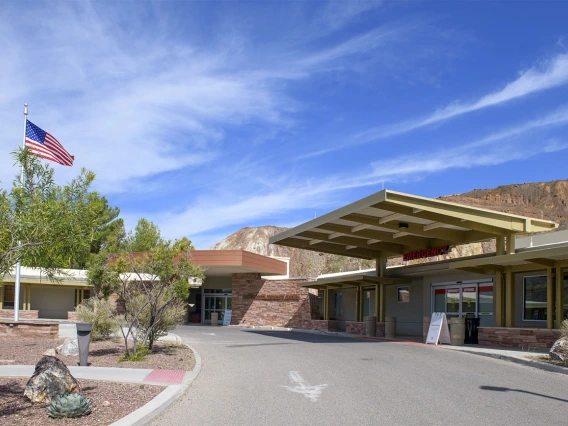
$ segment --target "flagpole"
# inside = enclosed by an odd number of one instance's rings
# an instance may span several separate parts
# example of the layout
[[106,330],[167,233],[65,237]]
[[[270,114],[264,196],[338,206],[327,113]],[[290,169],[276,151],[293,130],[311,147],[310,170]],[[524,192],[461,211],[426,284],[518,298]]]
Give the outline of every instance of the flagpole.
[[[21,263],[19,259],[16,266],[15,294],[14,297],[14,320],[15,322],[19,321],[20,290],[21,272]],[[28,110],[28,105],[26,102],[24,105],[24,116],[23,137],[22,148],[25,149],[26,133],[27,120]],[[20,183],[23,188],[25,180],[24,166],[22,163],[21,170]]]

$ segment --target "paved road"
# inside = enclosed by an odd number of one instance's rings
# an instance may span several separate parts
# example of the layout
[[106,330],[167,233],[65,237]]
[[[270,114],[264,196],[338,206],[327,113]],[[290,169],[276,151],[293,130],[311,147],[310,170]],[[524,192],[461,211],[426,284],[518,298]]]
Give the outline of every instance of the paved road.
[[153,421],[153,425],[248,425],[465,425],[568,425],[568,376],[544,371],[499,360],[422,345],[374,341],[292,332],[197,326],[183,326],[174,331],[201,354],[203,363],[201,373],[183,397]]

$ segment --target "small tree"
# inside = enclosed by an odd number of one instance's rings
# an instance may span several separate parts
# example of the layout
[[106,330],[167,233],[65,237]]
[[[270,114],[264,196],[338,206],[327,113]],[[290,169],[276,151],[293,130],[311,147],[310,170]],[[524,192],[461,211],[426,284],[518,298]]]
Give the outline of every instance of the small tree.
[[136,354],[137,346],[139,342],[151,349],[156,338],[166,329],[181,323],[181,318],[174,315],[177,322],[171,323],[171,309],[178,309],[181,303],[184,307],[189,294],[190,283],[203,277],[201,269],[193,264],[190,259],[193,248],[190,241],[186,238],[172,242],[160,238],[155,247],[145,253],[136,253],[131,250],[134,235],[130,235],[125,242],[109,248],[111,254],[98,256],[89,269],[89,281],[93,286],[99,297],[106,297],[114,293],[125,303],[125,312],[120,318],[115,317],[117,322],[124,321],[125,328],[121,328],[125,345],[126,357],[130,356],[131,351],[128,344],[128,338],[133,338],[132,353]]
[[19,175],[15,180],[10,191],[0,188],[0,278],[11,271],[20,260],[23,266],[41,267],[49,278],[53,280],[58,269],[84,265],[92,251],[99,250],[105,239],[112,233],[120,232],[122,228],[122,220],[115,220],[119,213],[118,208],[110,208],[106,200],[95,192],[90,192],[90,187],[95,177],[94,173],[83,168],[78,176],[66,185],[56,185],[54,181],[54,169],[39,158],[32,155],[28,149],[20,149],[14,153],[15,161],[22,167],[25,179],[22,187]]

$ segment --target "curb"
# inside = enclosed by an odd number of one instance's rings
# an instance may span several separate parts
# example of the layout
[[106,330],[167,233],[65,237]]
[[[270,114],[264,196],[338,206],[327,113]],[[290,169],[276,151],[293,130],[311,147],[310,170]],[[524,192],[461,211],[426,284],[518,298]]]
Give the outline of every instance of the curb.
[[464,350],[460,350],[455,352],[461,352],[475,355],[488,357],[512,362],[514,363],[552,372],[568,375],[568,368],[563,367],[549,364],[540,361],[527,359],[519,357],[515,357],[493,353],[481,352]]
[[156,417],[180,397],[184,394],[187,389],[199,374],[201,369],[202,363],[201,356],[192,346],[185,344],[191,349],[194,354],[196,364],[193,370],[185,374],[183,381],[181,385],[171,385],[146,404],[119,420],[108,426],[139,426],[147,423]]

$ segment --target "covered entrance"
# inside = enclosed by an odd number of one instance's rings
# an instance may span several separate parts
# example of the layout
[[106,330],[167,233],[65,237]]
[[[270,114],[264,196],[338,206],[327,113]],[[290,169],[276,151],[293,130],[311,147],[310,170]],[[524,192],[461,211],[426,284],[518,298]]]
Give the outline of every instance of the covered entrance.
[[213,312],[217,312],[219,321],[223,321],[225,313],[225,310],[232,310],[232,289],[205,289],[203,296],[203,304],[204,308],[202,322],[207,323],[211,323],[211,315]]
[[494,326],[493,282],[490,280],[484,281],[476,280],[462,282],[442,283],[432,284],[432,312],[445,312],[448,318],[472,316],[480,319],[480,326]]

